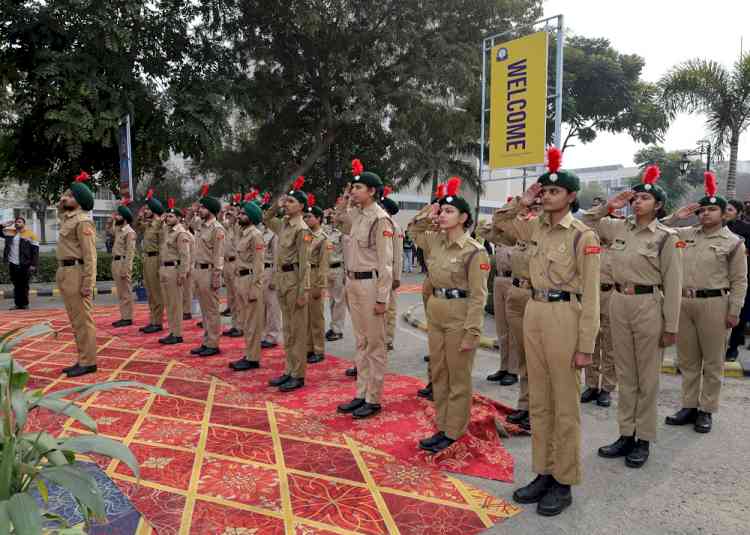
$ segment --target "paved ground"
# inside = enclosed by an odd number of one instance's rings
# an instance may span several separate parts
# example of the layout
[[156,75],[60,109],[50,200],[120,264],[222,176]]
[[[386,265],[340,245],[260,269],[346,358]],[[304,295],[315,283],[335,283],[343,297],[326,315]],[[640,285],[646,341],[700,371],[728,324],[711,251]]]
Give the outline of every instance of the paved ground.
[[[720,413],[714,419],[714,431],[707,435],[696,434],[689,428],[670,428],[660,424],[658,443],[653,445],[651,458],[643,470],[628,469],[621,460],[607,460],[597,457],[596,448],[617,439],[616,402],[608,410],[587,404],[583,406],[583,443],[584,483],[574,490],[574,505],[559,517],[551,519],[539,517],[530,506],[520,515],[488,531],[492,534],[621,534],[745,534],[750,532],[750,473],[747,454],[750,441],[750,379],[725,379]],[[399,319],[395,351],[391,355],[389,366],[392,371],[423,378],[427,368],[421,357],[426,353],[426,335]],[[530,440],[524,436],[505,439],[505,444],[516,460],[516,485],[467,477],[463,478],[490,492],[510,500],[514,488],[534,478],[530,468]],[[512,406],[518,394],[517,387],[500,387],[485,380],[486,375],[496,370],[499,362],[497,353],[479,350],[473,375],[475,390]],[[680,396],[680,376],[662,375],[659,402],[660,420],[678,408]],[[328,352],[344,357],[351,357],[354,345],[349,325],[344,340],[329,344]],[[419,293],[399,296],[399,311],[422,301]],[[40,298],[32,304],[36,307],[60,307],[62,302],[54,298]],[[96,303],[113,304],[111,296],[99,296]],[[408,276],[404,284],[419,283],[419,277]],[[750,360],[750,352],[744,350],[741,358]],[[489,317],[487,331],[495,332]]]

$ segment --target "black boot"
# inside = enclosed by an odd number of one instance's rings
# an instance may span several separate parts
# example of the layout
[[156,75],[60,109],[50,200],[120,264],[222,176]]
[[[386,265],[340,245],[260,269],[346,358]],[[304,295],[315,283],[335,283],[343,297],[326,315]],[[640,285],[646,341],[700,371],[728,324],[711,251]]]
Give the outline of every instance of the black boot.
[[695,422],[698,415],[698,410],[695,408],[682,408],[673,415],[666,417],[665,422],[667,425],[680,426],[689,424]]
[[252,369],[256,369],[260,368],[259,362],[255,361],[251,361],[243,358],[233,362],[229,363],[230,368],[235,371],[246,371]]
[[625,461],[626,466],[633,468],[640,468],[645,464],[649,456],[649,441],[638,439],[633,450],[626,456]]
[[166,337],[162,338],[161,338],[157,341],[161,344],[166,345],[173,345],[183,343],[183,338],[171,334]]
[[141,331],[145,334],[150,334],[162,331],[163,327],[160,325],[150,325],[146,327]]
[[366,402],[352,412],[352,417],[356,419],[362,419],[370,417],[380,412],[382,408],[381,404],[372,403],[368,403]]
[[433,391],[432,382],[428,383],[426,387],[418,390],[417,392],[417,396],[420,397],[430,400],[434,400],[433,395]]
[[729,347],[726,351],[725,358],[726,360],[731,362],[737,360],[739,354],[738,352],[738,348],[736,347]]
[[622,436],[616,441],[609,445],[598,448],[598,456],[605,458],[615,458],[629,455],[633,450],[635,446],[635,440],[633,436]]
[[291,380],[291,376],[287,374],[283,375],[273,379],[269,380],[268,385],[274,387],[279,387],[284,384],[290,380]]
[[303,387],[305,383],[303,378],[295,378],[293,377],[278,387],[280,392],[289,392]]
[[345,375],[348,377],[357,377],[357,368],[355,367],[351,368],[349,368],[345,371]]
[[266,340],[262,340],[260,345],[262,349],[267,349],[276,347],[278,344],[274,342],[271,342]]
[[591,387],[587,387],[581,395],[580,403],[588,403],[597,399],[599,395],[599,390]]
[[503,386],[509,386],[514,384],[518,382],[518,374],[508,373],[498,382]]
[[536,503],[540,501],[552,486],[554,481],[553,477],[549,475],[538,475],[531,483],[516,490],[513,494],[513,500],[518,503],[525,504]]
[[315,364],[323,361],[325,356],[321,353],[309,353],[307,356],[307,363],[310,364]]
[[423,358],[424,362],[428,362],[430,361],[430,357],[429,355],[425,355]]
[[339,340],[343,338],[343,334],[341,333],[336,333],[331,330],[330,330],[326,332],[325,336],[326,340],[331,341],[335,341]]
[[220,350],[221,349],[217,348],[206,347],[204,350],[199,353],[198,352],[198,356],[203,357],[209,357],[213,356],[218,355],[220,354]]
[[129,326],[133,325],[133,321],[129,319],[120,319],[120,320],[113,322],[112,325],[113,327],[118,328]]
[[694,430],[699,433],[709,433],[712,428],[712,414],[699,410],[694,424]]
[[183,313],[183,320],[191,320],[192,318],[192,313]]
[[238,337],[242,337],[243,335],[242,331],[234,327],[233,327],[228,330],[224,331],[221,335],[223,336],[235,338]]
[[609,407],[611,404],[611,396],[609,392],[603,389],[599,391],[599,394],[596,400],[596,405],[603,407]]
[[79,364],[75,364],[77,365],[70,369],[66,373],[67,377],[72,378],[79,377],[87,374],[97,372],[97,365],[83,366]]
[[433,454],[436,454],[451,446],[455,441],[455,440],[443,435],[440,440],[435,443],[429,447],[422,447],[420,444],[420,448],[429,452]]
[[428,438],[419,440],[419,445],[421,449],[427,449],[431,448],[436,444],[441,441],[444,436],[445,436],[443,431],[439,431],[432,436]]
[[537,508],[538,515],[547,516],[555,516],[559,514],[566,508],[572,504],[572,495],[570,485],[565,485],[558,482],[552,477],[553,484],[539,502]]
[[194,355],[198,355],[208,348],[206,347],[208,346],[202,345],[197,348],[192,349],[190,352],[190,354]]
[[508,373],[507,370],[500,370],[496,372],[487,376],[485,380],[492,382],[497,382],[501,380]]
[[514,411],[510,413],[506,419],[510,423],[518,425],[525,419],[529,418],[529,411],[525,410],[519,410]]
[[338,405],[337,410],[339,413],[348,414],[353,412],[360,407],[365,404],[365,400],[362,398],[355,398],[350,401],[344,404]]

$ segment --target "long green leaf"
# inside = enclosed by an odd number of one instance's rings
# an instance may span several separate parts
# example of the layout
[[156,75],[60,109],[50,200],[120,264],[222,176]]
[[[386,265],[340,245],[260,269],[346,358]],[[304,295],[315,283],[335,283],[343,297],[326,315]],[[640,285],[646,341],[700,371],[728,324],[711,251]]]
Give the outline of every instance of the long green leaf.
[[37,324],[25,329],[19,334],[4,342],[4,350],[9,352],[19,344],[23,340],[33,337],[41,336],[53,332],[53,330],[49,323],[40,323],[42,324]]
[[22,430],[26,423],[28,415],[28,402],[26,394],[21,390],[13,390],[11,396],[11,405],[14,412],[16,429]]
[[16,460],[16,446],[15,437],[11,436],[7,436],[3,444],[2,458],[0,461],[0,500],[8,500],[11,495],[11,483],[14,464]]
[[42,535],[42,520],[40,508],[34,498],[28,494],[24,493],[19,493],[12,496],[8,502],[8,512],[16,532],[20,535]]
[[53,399],[49,399],[45,397],[36,401],[30,408],[37,406],[47,409],[58,414],[63,414],[73,418],[89,429],[93,431],[97,430],[96,422],[80,408],[70,402]]
[[10,535],[10,517],[8,513],[8,501],[0,501],[0,535]]
[[78,393],[80,398],[84,398],[94,393],[104,391],[109,391],[120,388],[139,388],[161,396],[167,396],[170,394],[163,389],[135,381],[110,381],[89,385],[85,385],[56,391],[46,395],[41,399],[60,399],[69,395]]
[[40,476],[65,488],[84,505],[93,511],[98,518],[104,517],[105,512],[104,508],[105,506],[103,497],[100,492],[94,479],[85,472],[79,467],[67,465],[41,469]]
[[121,443],[105,437],[95,436],[78,436],[63,441],[59,444],[60,449],[73,451],[79,453],[95,453],[118,459],[126,464],[137,477],[140,477],[138,461],[128,447]]
[[43,455],[54,465],[59,466],[68,464],[66,457],[60,450],[57,439],[45,432],[35,432],[22,435],[19,438],[25,441],[38,452]]

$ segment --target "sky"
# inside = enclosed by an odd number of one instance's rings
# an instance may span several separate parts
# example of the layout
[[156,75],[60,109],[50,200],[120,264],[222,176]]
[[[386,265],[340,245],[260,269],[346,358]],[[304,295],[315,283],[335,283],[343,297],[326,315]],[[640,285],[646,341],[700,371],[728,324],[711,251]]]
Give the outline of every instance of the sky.
[[[573,33],[589,37],[607,37],[617,51],[624,53],[637,54],[645,58],[644,80],[655,82],[673,66],[689,59],[698,57],[716,60],[729,67],[738,59],[743,35],[745,53],[750,53],[750,0],[713,0],[709,2],[693,0],[546,0],[544,5],[545,17],[563,14],[565,27]],[[565,167],[576,168],[620,163],[626,166],[632,165],[633,156],[643,145],[636,143],[626,134],[599,134],[594,142],[567,149],[565,153]],[[695,149],[697,141],[707,136],[702,116],[682,114],[673,121],[665,137],[663,144],[667,150]],[[739,160],[750,160],[750,128],[740,139]]]

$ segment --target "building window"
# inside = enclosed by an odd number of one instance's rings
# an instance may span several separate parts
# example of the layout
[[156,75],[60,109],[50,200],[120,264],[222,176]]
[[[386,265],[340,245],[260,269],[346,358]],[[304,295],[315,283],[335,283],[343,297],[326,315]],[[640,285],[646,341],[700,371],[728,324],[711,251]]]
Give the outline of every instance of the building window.
[[418,211],[428,204],[425,202],[419,202],[399,201],[398,205],[400,209],[405,210],[411,210]]

